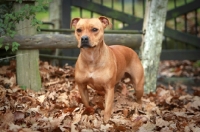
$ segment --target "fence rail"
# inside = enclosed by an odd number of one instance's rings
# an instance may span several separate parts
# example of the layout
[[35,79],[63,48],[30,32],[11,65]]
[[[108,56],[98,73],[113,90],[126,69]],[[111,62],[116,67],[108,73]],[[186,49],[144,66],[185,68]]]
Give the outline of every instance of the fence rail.
[[[105,34],[143,34],[143,31],[137,30],[105,30],[105,32],[104,30]],[[41,31],[46,32],[53,32],[68,33],[74,33],[74,30],[72,29],[41,29]]]
[[[8,44],[11,46],[12,42],[16,42],[20,43],[19,49],[54,49],[58,48],[63,49],[68,49],[77,48],[77,40],[76,40],[74,35],[55,34],[37,34],[39,35],[29,36],[15,36],[14,38],[8,37],[2,37],[4,46]],[[104,35],[105,41],[108,45],[120,44],[123,45],[130,47],[134,49],[138,49],[142,40],[142,36],[138,34],[106,34]]]

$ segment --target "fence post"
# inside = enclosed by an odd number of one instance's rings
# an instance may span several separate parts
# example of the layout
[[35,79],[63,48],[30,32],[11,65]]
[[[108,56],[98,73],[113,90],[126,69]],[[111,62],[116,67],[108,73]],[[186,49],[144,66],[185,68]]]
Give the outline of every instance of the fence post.
[[[39,71],[39,51],[37,50],[18,50],[16,59],[17,65],[16,69],[17,75],[17,82],[19,86],[32,89],[33,90],[37,91],[41,89],[41,79]],[[31,18],[29,19],[25,19],[16,24],[16,27],[17,35],[34,35],[36,32],[36,28],[31,26]],[[32,0],[25,0],[27,1],[22,1],[24,2],[20,4],[18,3],[14,3],[14,11],[17,11],[21,9],[26,4],[34,5],[36,3]]]
[[[61,7],[61,28],[70,29],[71,27],[70,28],[71,16],[71,11],[72,1],[77,2],[76,0],[62,0]],[[72,56],[74,57],[79,54],[79,49],[77,48],[73,49],[62,49],[61,52],[62,56]],[[60,64],[64,66],[67,62],[70,65],[74,65],[75,63],[75,61],[71,61],[73,60],[69,61],[64,60],[61,62],[62,63]]]
[[168,0],[146,0],[146,8],[144,21],[143,26],[144,35],[143,36],[143,40],[140,49],[140,55],[145,72],[145,84],[144,88],[146,93],[147,93],[155,91],[156,87],[157,77],[158,68],[160,60],[160,56],[162,48],[162,43],[164,28],[166,17],[167,10],[167,6]]
[[[50,4],[49,5],[49,17],[50,23],[51,21],[54,25],[53,27],[51,26],[52,29],[58,29],[60,28],[61,12],[61,8],[60,10],[61,6],[61,0],[51,0]],[[51,65],[56,66],[60,65],[59,64],[59,61],[57,59],[53,59],[51,62]],[[57,56],[58,56],[60,51],[59,49],[55,49],[54,51],[54,55]],[[58,32],[55,32],[55,34],[58,34]]]

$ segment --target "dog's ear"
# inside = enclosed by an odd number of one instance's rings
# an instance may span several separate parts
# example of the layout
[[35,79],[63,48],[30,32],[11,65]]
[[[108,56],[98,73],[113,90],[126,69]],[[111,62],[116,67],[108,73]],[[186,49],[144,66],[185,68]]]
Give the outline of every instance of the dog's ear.
[[104,28],[105,28],[109,25],[110,28],[112,28],[112,25],[107,17],[103,16],[100,16],[99,19],[102,23]]
[[71,26],[75,27],[78,22],[80,19],[81,18],[73,18],[71,22],[70,27],[73,27]]

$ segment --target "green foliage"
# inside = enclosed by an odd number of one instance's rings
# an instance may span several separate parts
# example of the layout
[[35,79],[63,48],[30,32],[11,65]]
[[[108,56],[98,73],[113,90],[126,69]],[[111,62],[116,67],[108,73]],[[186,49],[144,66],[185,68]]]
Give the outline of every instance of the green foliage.
[[5,46],[5,50],[8,51],[9,47],[9,46],[8,42]]
[[[41,21],[36,19],[35,16],[37,12],[44,12],[46,9],[50,0],[35,0],[36,5],[24,4],[24,5],[21,9],[17,11],[13,11],[13,3],[15,2],[9,2],[5,1],[2,3],[0,3],[0,37],[5,36],[9,36],[13,38],[16,34],[15,25],[21,21],[25,20],[26,19],[31,19],[31,26],[35,26],[38,31],[40,31],[40,27],[39,25],[43,23]],[[10,50],[14,51],[18,50],[19,43],[15,42],[11,43],[13,44],[6,44],[5,47],[4,47],[6,51],[9,50],[10,46],[12,46]],[[17,1],[20,5],[21,4],[23,3],[23,0],[15,0],[16,3]],[[0,40],[0,49],[3,45],[2,43],[3,41],[1,38]]]
[[12,45],[12,50],[13,52],[18,50],[18,47],[21,45],[19,43],[15,42],[13,42]]

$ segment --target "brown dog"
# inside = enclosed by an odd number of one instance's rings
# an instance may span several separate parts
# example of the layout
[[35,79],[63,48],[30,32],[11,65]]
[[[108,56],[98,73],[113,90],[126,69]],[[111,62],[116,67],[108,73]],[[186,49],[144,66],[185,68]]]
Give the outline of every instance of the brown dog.
[[118,45],[111,46],[107,46],[104,41],[104,30],[110,23],[106,17],[102,16],[98,18],[85,19],[79,18],[75,18],[71,21],[71,25],[75,27],[75,35],[78,42],[78,47],[80,48],[80,52],[75,68],[75,83],[78,88],[83,102],[86,107],[89,107],[89,100],[87,88],[87,85],[98,91],[105,91],[105,102],[104,121],[105,123],[110,119],[113,105],[114,95],[114,88],[117,83],[122,79],[125,74],[129,74],[132,83],[135,89],[137,101],[139,103],[141,103],[141,97],[143,96],[144,74],[143,68],[141,63],[136,53],[131,49],[127,47]]

